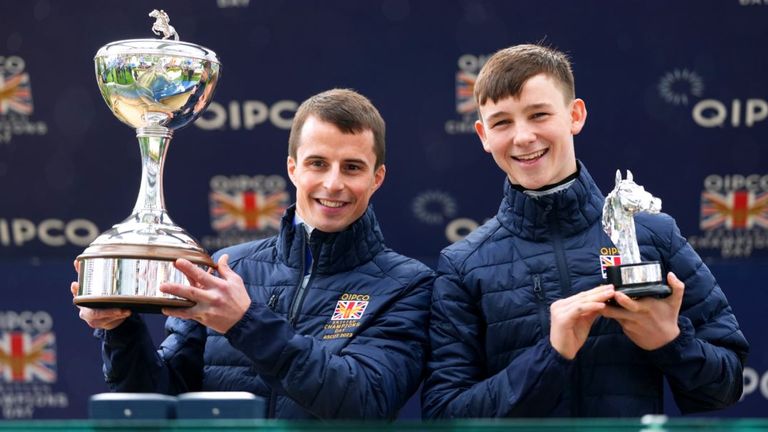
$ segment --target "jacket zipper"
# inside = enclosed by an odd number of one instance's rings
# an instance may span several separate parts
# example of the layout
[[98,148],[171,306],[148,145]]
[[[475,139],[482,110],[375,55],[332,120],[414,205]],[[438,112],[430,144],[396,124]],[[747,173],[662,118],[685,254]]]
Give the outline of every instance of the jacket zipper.
[[[305,276],[304,276],[306,264],[306,258],[305,254],[302,254],[302,262],[300,276],[297,286],[295,295],[289,311],[288,320],[292,325],[296,323],[297,318],[305,297],[307,289],[310,285],[314,276],[314,269],[316,266],[316,259],[313,260],[309,275],[309,279],[306,284],[303,283]],[[307,249],[306,238],[302,241],[302,250]],[[311,249],[311,243],[310,245],[310,249],[314,257],[314,253]]]
[[273,293],[270,297],[267,304],[267,307],[274,312],[276,309],[277,300],[279,299],[279,294],[277,293]]
[[[571,291],[572,285],[568,273],[568,266],[562,242],[562,237],[560,229],[560,224],[556,212],[552,212],[550,221],[553,227],[553,242],[558,270],[561,290],[561,294],[562,298],[566,298],[571,295]],[[580,380],[580,363],[578,355],[573,359],[573,373],[571,383],[570,400],[571,398],[571,416],[580,416],[580,411],[581,402],[579,397],[581,393]]]
[[538,306],[537,310],[541,326],[542,326],[542,335],[548,334],[549,326],[549,320],[547,316],[545,308],[546,307],[545,296],[541,284],[541,274],[533,274],[533,290]]
[[[306,255],[302,252],[301,260],[300,276],[296,288],[296,293],[293,298],[289,309],[288,320],[291,325],[294,325],[302,303],[303,303],[307,288],[310,284],[314,275],[314,271],[310,271],[309,279],[306,284],[303,284],[306,264]],[[275,418],[277,393],[276,390],[272,389],[270,395],[268,402],[268,413],[267,418]],[[270,298],[268,305],[271,309],[276,303],[279,294],[273,294]],[[306,249],[307,245],[306,236],[303,236],[302,243],[302,251]],[[316,260],[313,260],[313,267],[314,269]]]

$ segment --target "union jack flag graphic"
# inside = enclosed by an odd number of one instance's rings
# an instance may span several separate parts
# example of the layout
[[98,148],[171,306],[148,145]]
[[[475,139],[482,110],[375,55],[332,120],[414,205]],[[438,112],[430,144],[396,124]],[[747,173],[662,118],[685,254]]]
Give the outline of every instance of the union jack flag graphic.
[[56,381],[56,372],[55,335],[51,332],[45,332],[33,336],[22,331],[7,332],[0,337],[0,376],[7,382],[28,382],[39,381],[51,383]]
[[32,98],[29,80],[29,75],[26,73],[18,73],[5,76],[0,72],[0,114],[5,114],[11,111],[24,115],[30,115],[33,111],[33,107]]
[[463,71],[459,71],[456,75],[456,109],[459,114],[469,114],[474,112],[477,108],[473,94],[476,75]]
[[269,194],[251,190],[229,194],[217,191],[210,194],[212,225],[213,229],[220,231],[236,228],[243,231],[254,230],[262,230],[266,228],[279,229],[281,217],[288,205],[289,197],[288,193],[284,191]]
[[600,263],[602,275],[603,279],[607,278],[606,268],[612,266],[616,266],[621,265],[621,255],[600,255]]
[[358,320],[362,318],[364,312],[368,305],[368,301],[343,301],[339,300],[332,316],[331,321],[346,320]]
[[723,226],[729,229],[748,229],[757,226],[768,229],[768,192],[758,194],[745,190],[731,191],[724,195],[708,191],[702,192],[701,201],[701,208],[700,229],[705,230],[711,230]]

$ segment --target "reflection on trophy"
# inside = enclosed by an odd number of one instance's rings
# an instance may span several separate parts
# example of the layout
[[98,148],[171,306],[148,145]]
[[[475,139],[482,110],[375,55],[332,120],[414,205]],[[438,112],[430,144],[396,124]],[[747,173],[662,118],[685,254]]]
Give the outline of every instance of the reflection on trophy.
[[632,173],[627,170],[627,178],[622,180],[620,171],[617,169],[615,187],[607,196],[604,204],[602,221],[604,230],[611,239],[619,251],[621,259],[620,265],[612,266],[606,268],[608,282],[614,285],[614,289],[634,298],[653,296],[662,298],[671,294],[670,288],[665,284],[660,263],[655,261],[647,262],[641,262],[639,248],[637,243],[634,219],[634,214],[640,212],[647,212],[653,214],[659,213],[661,209],[661,200],[655,197],[633,181]]
[[163,39],[137,39],[112,42],[100,48],[94,59],[98,86],[107,105],[120,120],[136,129],[142,160],[142,170],[139,194],[132,213],[128,218],[102,234],[78,257],[80,291],[73,301],[76,305],[94,308],[121,307],[143,312],[158,312],[161,307],[193,307],[194,302],[157,291],[160,284],[166,282],[189,284],[187,278],[173,266],[176,258],[184,258],[206,269],[215,266],[210,257],[194,238],[171,220],[165,209],[162,176],[166,153],[174,131],[194,121],[204,110],[210,101],[219,76],[220,64],[215,53],[201,46],[180,41],[165,12],[156,10],[149,14],[157,20],[151,29],[157,34],[163,33]]

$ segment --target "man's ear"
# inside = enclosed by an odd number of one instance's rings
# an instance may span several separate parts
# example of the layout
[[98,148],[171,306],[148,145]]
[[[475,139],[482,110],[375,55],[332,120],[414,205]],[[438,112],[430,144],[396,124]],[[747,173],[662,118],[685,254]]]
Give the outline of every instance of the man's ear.
[[586,108],[585,103],[582,99],[576,98],[571,103],[571,135],[577,135],[581,131],[585,123],[587,116],[587,112]]
[[487,145],[486,132],[483,121],[479,119],[474,123],[475,130],[482,143],[483,148],[486,152],[490,153],[490,147]]
[[386,172],[386,168],[384,164],[381,164],[375,171],[374,176],[374,180],[373,191],[376,191],[383,183],[385,178]]
[[295,179],[294,178],[296,166],[296,162],[291,156],[287,156],[287,172],[290,179],[294,186],[296,185]]

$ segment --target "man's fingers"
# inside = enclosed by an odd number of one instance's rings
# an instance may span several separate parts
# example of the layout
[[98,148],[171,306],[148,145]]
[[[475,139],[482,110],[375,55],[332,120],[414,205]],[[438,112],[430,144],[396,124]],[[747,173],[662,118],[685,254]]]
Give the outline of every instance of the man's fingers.
[[115,308],[105,309],[93,309],[85,307],[80,307],[79,317],[87,322],[90,327],[95,328],[101,328],[110,330],[116,327],[131,315],[131,311],[127,309],[119,309]]
[[603,317],[617,320],[618,321],[625,319],[628,312],[621,307],[609,306],[604,309],[600,312]]
[[217,270],[223,278],[228,279],[230,275],[235,274],[234,272],[228,264],[228,258],[229,258],[227,254],[223,254],[219,259],[217,263]]
[[186,285],[173,283],[163,283],[158,288],[159,291],[165,293],[193,301],[197,303],[204,302],[210,300],[208,293],[203,289]]
[[72,282],[71,285],[71,292],[74,298],[75,297],[76,297],[79,290],[79,283],[77,282]]
[[183,319],[194,320],[198,315],[193,306],[189,308],[162,308],[161,313],[166,316],[170,317],[174,317]]
[[614,294],[614,286],[609,284],[610,285],[602,285],[587,291],[584,291],[564,299],[559,300],[553,305],[557,304],[561,307],[569,307],[573,305],[577,305],[582,303],[595,302],[605,302],[612,298]]
[[641,306],[638,301],[634,300],[622,292],[619,291],[615,294],[614,299],[621,307],[627,311],[632,312],[636,312],[640,310]]
[[191,283],[196,285],[202,288],[213,284],[216,280],[215,276],[201,269],[200,267],[185,259],[180,258],[175,261],[175,267],[187,276]]
[[684,293],[685,287],[684,283],[672,272],[668,272],[667,279],[669,285],[672,290],[672,294],[673,296],[682,298]]

